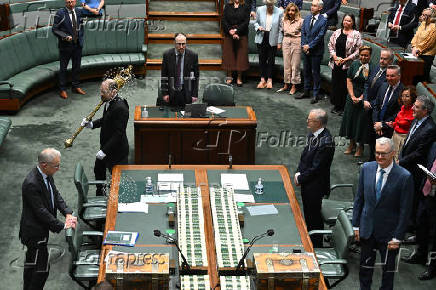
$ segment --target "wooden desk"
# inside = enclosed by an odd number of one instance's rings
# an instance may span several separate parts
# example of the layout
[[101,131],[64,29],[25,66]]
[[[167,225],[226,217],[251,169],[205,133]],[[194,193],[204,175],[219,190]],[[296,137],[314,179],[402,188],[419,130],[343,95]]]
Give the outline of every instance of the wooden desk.
[[255,145],[257,121],[255,114],[251,107],[220,107],[227,111],[218,116],[210,115],[210,118],[183,118],[179,112],[173,112],[166,108],[160,111],[158,107],[147,107],[148,118],[141,118],[141,107],[137,105],[135,109],[134,120],[135,164],[168,164],[171,153],[173,164],[228,164],[229,153],[232,155],[233,164],[255,164]]
[[[171,170],[165,165],[124,165],[114,167],[112,175],[112,184],[109,197],[105,230],[105,236],[108,230],[133,231],[139,232],[139,237],[135,247],[119,247],[107,245],[102,247],[98,282],[103,281],[105,277],[105,256],[111,250],[134,252],[145,252],[149,251],[170,253],[170,259],[178,259],[178,255],[173,246],[167,244],[161,239],[153,236],[153,229],[165,230],[168,226],[165,204],[150,204],[148,214],[132,213],[118,213],[118,202],[133,202],[139,200],[145,184],[145,176],[151,176],[153,181],[157,182],[157,173],[183,173],[185,185],[201,187],[204,218],[205,238],[207,247],[208,273],[212,287],[216,285],[219,280],[217,266],[213,225],[209,195],[209,187],[217,184],[221,173],[245,173],[250,187],[250,191],[237,191],[237,193],[246,194],[254,193],[254,186],[259,177],[264,177],[264,195],[254,195],[256,204],[274,204],[279,211],[279,215],[261,216],[253,216],[245,215],[245,224],[241,229],[243,237],[249,239],[269,228],[275,228],[275,235],[270,238],[265,238],[256,243],[248,257],[252,259],[252,253],[259,252],[269,252],[272,246],[272,241],[276,241],[280,249],[300,248],[307,252],[314,252],[291,182],[288,170],[283,165],[255,165],[249,166],[235,165],[230,171],[227,166],[219,165],[174,165]],[[327,289],[321,276],[319,289]]]

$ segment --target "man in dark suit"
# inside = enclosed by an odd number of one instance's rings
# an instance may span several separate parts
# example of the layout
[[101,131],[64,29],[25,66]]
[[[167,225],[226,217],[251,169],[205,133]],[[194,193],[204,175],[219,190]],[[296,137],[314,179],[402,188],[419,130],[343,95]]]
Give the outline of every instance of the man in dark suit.
[[390,13],[388,17],[388,28],[390,29],[389,38],[389,42],[396,44],[404,48],[408,48],[407,47],[413,37],[414,33],[414,29],[418,26],[418,18],[416,14],[416,5],[410,0],[399,0],[394,7],[390,9]]
[[175,37],[175,49],[172,48],[163,53],[163,57],[161,71],[161,91],[163,101],[173,107],[184,107],[185,105],[196,101],[198,97],[199,71],[198,62],[198,55],[194,52],[186,48],[186,36],[181,33],[177,33]]
[[[66,204],[61,196],[54,183],[53,176],[60,168],[60,152],[52,148],[47,148],[38,155],[38,164],[26,177],[22,185],[22,213],[20,223],[19,237],[23,245],[27,246],[23,276],[23,289],[43,289],[49,274],[48,253],[47,245],[49,236],[49,231],[57,233],[66,228],[75,227],[77,219],[71,215],[73,211]],[[57,219],[57,209],[67,218],[65,223]]]
[[417,164],[425,165],[426,163],[428,152],[432,144],[436,139],[436,125],[431,116],[430,116],[434,108],[434,104],[430,98],[426,96],[418,96],[412,108],[413,112],[414,120],[411,125],[409,133],[406,138],[399,156],[399,165],[405,168],[413,175],[415,184],[415,193],[413,201],[413,205],[411,219],[411,226],[415,225],[415,220],[419,197],[421,194],[421,185],[422,181],[425,177],[421,169],[418,168]]
[[[424,264],[428,262],[427,270],[422,273],[418,276],[418,279],[423,280],[429,280],[436,277],[436,238],[433,238],[433,242],[431,248],[431,253],[429,257],[428,247],[431,234],[435,228],[436,224],[436,199],[435,195],[436,185],[436,180],[426,176],[421,185],[421,191],[419,197],[420,197],[417,215],[417,226],[416,235],[417,249],[408,257],[403,259],[405,262],[413,264]],[[427,169],[435,174],[436,174],[436,142],[434,142],[429,152],[427,160]]]
[[[96,180],[106,180],[106,172],[107,168],[112,174],[112,167],[116,165],[128,164],[129,145],[126,133],[126,129],[129,117],[129,107],[126,100],[118,96],[118,84],[112,79],[107,79],[102,82],[100,90],[101,92],[101,98],[105,103],[103,117],[94,121],[88,121],[84,118],[81,125],[90,129],[101,128],[100,133],[100,149],[96,155],[94,170]],[[102,185],[97,185],[96,195],[103,195],[103,190]]]
[[[327,29],[327,19],[319,13],[323,7],[323,2],[320,0],[313,0],[311,7],[311,14],[306,17],[303,22],[302,29],[301,45],[304,53],[303,55],[304,63],[304,95],[294,97],[297,99],[310,98],[310,90],[313,88],[313,96],[311,104],[317,103],[320,99],[319,95],[320,85],[320,66],[324,50],[324,35]],[[312,79],[313,81],[313,87],[312,86]]]
[[324,5],[321,14],[327,19],[327,23],[328,27],[334,26],[335,27],[337,25],[338,21],[338,17],[337,12],[340,8],[341,4],[341,0],[324,0]]
[[384,137],[391,138],[393,134],[393,129],[387,125],[387,122],[394,121],[397,114],[401,108],[398,99],[403,88],[403,84],[400,82],[401,76],[401,70],[399,66],[395,65],[389,65],[386,70],[386,82],[379,87],[373,109],[373,127],[378,137]]
[[378,90],[382,84],[386,81],[386,73],[387,67],[393,63],[394,57],[393,50],[386,48],[381,50],[380,55],[379,66],[375,69],[370,71],[370,75],[367,80],[365,84],[364,91],[363,96],[364,94],[364,108],[367,112],[368,116],[368,124],[369,128],[368,131],[370,136],[369,141],[369,148],[370,150],[369,161],[375,161],[375,155],[374,155],[376,135],[374,128],[373,129],[374,124],[372,120],[373,108],[376,104],[376,98]]
[[[330,169],[334,155],[335,147],[334,139],[326,127],[328,118],[326,112],[321,109],[313,109],[309,114],[307,121],[307,126],[311,133],[308,136],[308,143],[304,149],[301,156],[299,165],[296,173],[294,179],[296,185],[301,187],[301,192],[305,219],[308,231],[322,229],[324,226],[321,214],[321,209],[322,199],[324,195],[328,195],[330,191]],[[311,237],[315,248],[322,246],[322,237]]]
[[383,264],[382,284],[380,289],[393,289],[393,283],[395,268],[395,260],[399,248],[400,242],[404,237],[410,213],[413,193],[413,178],[408,171],[393,162],[394,153],[392,140],[383,137],[376,140],[376,162],[364,163],[360,175],[358,188],[354,203],[352,222],[356,240],[361,242],[360,270],[359,274],[360,282],[360,289],[371,289],[372,279],[377,250],[379,251]]
[[80,70],[83,42],[83,28],[81,14],[82,16],[82,9],[76,8],[76,0],[65,0],[66,7],[59,9],[55,16],[52,31],[58,38],[58,42],[60,61],[59,82],[60,92],[60,96],[65,99],[68,97],[66,90],[66,79],[67,67],[71,58],[72,61],[72,88],[73,92],[84,95],[86,92],[79,87]]

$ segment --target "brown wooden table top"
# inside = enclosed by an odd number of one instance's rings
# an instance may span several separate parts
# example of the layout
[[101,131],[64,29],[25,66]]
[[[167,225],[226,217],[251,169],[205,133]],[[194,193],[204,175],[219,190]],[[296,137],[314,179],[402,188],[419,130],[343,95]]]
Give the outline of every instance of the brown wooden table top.
[[[233,169],[238,170],[275,170],[280,173],[294,217],[301,239],[305,251],[309,252],[313,252],[313,247],[309,237],[305,223],[297,199],[296,201],[295,192],[292,186],[290,176],[286,167],[282,165],[233,165]],[[228,170],[228,165],[173,165],[171,168],[175,170],[193,170],[195,173],[195,184],[201,188],[204,213],[205,225],[206,244],[208,249],[215,249],[215,243],[209,196],[209,188],[207,170]],[[114,230],[118,211],[118,194],[122,171],[135,170],[154,170],[156,171],[168,169],[168,165],[118,165],[113,168],[112,177],[112,184],[108,201],[106,223],[104,233],[104,237],[109,230]],[[219,280],[215,250],[207,250],[208,260],[208,269],[211,285],[216,285]],[[113,245],[103,245],[100,258],[100,266],[98,280],[99,283],[105,279],[105,256],[112,249]],[[327,288],[321,275],[319,289],[327,289]],[[159,245],[135,245],[135,247],[154,246]],[[265,247],[269,244],[257,245],[259,247]],[[286,247],[291,247],[294,245],[280,245]]]

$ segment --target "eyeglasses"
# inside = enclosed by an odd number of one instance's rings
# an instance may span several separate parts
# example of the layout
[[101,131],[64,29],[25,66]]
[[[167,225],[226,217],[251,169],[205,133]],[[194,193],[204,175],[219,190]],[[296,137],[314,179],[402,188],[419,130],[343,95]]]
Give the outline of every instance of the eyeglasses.
[[176,43],[176,45],[181,46],[186,46],[186,43]]
[[60,168],[60,164],[58,163],[59,164],[54,164],[54,165],[51,163],[49,162],[45,163],[53,168],[58,169]]
[[384,157],[393,152],[394,151],[390,151],[388,152],[375,152],[375,156],[379,156]]

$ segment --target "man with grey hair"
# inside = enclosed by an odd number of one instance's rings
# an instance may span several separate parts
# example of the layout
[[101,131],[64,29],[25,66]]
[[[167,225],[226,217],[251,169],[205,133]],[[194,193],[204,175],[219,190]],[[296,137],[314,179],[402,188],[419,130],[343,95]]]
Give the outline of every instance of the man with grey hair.
[[[328,195],[330,191],[330,169],[334,155],[335,147],[334,139],[326,127],[328,118],[326,112],[321,109],[315,109],[310,111],[307,120],[307,127],[310,132],[307,138],[308,142],[303,151],[300,160],[294,179],[296,186],[301,186],[301,192],[305,219],[308,231],[323,229],[324,225],[321,214],[321,209],[322,199],[324,195]],[[313,236],[312,240],[314,247],[318,247],[322,246],[322,236]]]
[[415,193],[413,201],[413,207],[410,224],[412,230],[415,226],[415,220],[419,198],[421,194],[420,186],[425,176],[421,169],[418,168],[418,164],[425,165],[428,152],[432,144],[436,139],[436,125],[431,116],[430,116],[434,108],[434,104],[430,98],[426,96],[418,96],[412,108],[414,120],[411,125],[411,128],[406,138],[399,156],[399,165],[405,168],[413,175],[415,184]]
[[399,250],[400,242],[404,237],[410,214],[414,188],[412,175],[405,169],[393,162],[394,153],[392,140],[382,136],[376,142],[376,161],[364,163],[360,173],[358,188],[354,203],[352,223],[356,241],[360,241],[361,246],[360,269],[359,273],[360,289],[371,289],[372,279],[376,257],[376,251],[379,251],[383,264],[382,282],[380,289],[393,289],[396,256]]
[[[43,289],[49,274],[49,256],[47,246],[49,235],[49,231],[56,233],[71,227],[75,228],[78,219],[72,216],[72,210],[67,206],[56,187],[54,183],[53,176],[60,168],[60,160],[61,156],[60,152],[52,148],[46,148],[38,156],[38,165],[32,169],[25,179],[22,185],[22,213],[20,223],[19,237],[23,245],[27,246],[23,275],[23,289]],[[66,217],[65,223],[57,219],[57,209]]]

